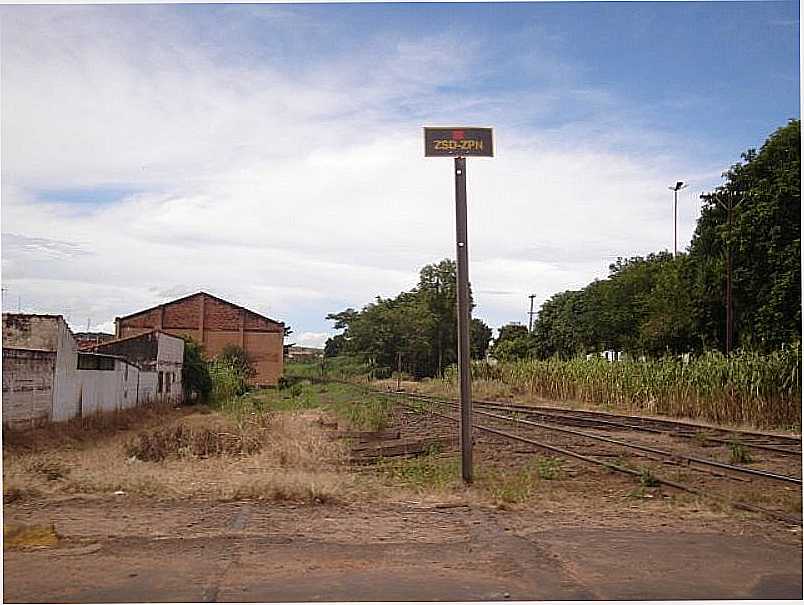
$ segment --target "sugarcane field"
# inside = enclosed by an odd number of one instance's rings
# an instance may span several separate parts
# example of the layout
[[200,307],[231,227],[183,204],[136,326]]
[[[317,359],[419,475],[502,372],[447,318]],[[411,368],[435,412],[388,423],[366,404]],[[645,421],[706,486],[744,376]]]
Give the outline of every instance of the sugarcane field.
[[2,5],[2,74],[2,365],[3,601],[9,603],[621,601],[802,600],[802,333],[799,4],[784,0],[770,3],[535,2]]

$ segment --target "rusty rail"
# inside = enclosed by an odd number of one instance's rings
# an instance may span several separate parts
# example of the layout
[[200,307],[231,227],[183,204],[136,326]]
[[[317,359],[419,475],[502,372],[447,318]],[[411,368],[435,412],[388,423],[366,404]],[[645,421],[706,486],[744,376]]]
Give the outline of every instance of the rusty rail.
[[[479,430],[531,445],[592,464],[602,466],[621,473],[642,478],[643,473],[639,471],[571,451],[567,449],[478,424],[473,422],[473,427]],[[801,526],[802,519],[754,505],[742,502],[725,499],[699,489],[653,475],[652,479],[657,483],[713,500],[721,504],[725,504],[737,509],[758,513],[795,526]],[[457,423],[458,419],[427,408],[426,413],[447,419]],[[400,401],[403,406],[416,409],[414,405]],[[382,394],[390,394],[374,391]]]

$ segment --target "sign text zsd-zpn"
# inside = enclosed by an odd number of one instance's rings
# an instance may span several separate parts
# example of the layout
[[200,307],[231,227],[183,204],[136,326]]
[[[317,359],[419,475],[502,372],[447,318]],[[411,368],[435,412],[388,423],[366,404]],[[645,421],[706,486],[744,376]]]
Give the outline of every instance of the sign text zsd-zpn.
[[442,156],[460,157],[475,156],[493,157],[493,151],[492,128],[468,128],[464,127],[446,128],[437,128],[425,127],[425,157]]

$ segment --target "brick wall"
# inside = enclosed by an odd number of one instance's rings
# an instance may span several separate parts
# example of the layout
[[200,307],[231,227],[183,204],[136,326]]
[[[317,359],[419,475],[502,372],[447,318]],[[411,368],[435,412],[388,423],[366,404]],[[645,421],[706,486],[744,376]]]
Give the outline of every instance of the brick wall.
[[[220,353],[226,345],[243,346],[247,353],[254,361],[257,372],[252,382],[259,385],[275,385],[283,371],[282,347],[284,338],[282,325],[233,304],[200,293],[190,297],[167,303],[157,308],[119,320],[118,337],[124,337],[142,333],[150,328],[160,328],[167,333],[182,337],[188,337],[203,344],[208,357],[213,357]],[[203,307],[203,335],[200,331],[200,320]]]
[[164,309],[163,328],[186,329],[198,329],[200,322],[200,302],[197,296],[181,301],[164,305]]

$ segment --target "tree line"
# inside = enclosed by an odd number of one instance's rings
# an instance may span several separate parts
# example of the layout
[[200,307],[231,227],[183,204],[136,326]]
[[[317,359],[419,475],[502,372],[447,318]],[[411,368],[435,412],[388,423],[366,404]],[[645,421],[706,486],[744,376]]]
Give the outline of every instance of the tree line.
[[555,294],[541,306],[531,334],[524,326],[504,325],[491,353],[501,359],[563,357],[606,350],[622,350],[634,354],[653,356],[726,349],[726,267],[731,263],[734,347],[765,352],[800,341],[801,321],[800,120],[793,120],[770,135],[758,153],[754,148],[742,154],[740,161],[723,174],[726,183],[701,197],[704,205],[688,250],[675,256],[665,251],[642,257],[621,258],[610,266],[608,278],[594,281],[581,290],[571,290]]
[[[800,120],[792,120],[772,134],[758,152],[754,148],[742,154],[741,160],[724,173],[725,184],[702,196],[703,206],[689,249],[675,256],[666,251],[616,260],[609,268],[609,276],[579,289],[557,293],[541,305],[531,333],[525,326],[510,324],[501,327],[490,353],[499,360],[554,357],[569,358],[582,354],[607,350],[621,350],[636,355],[658,356],[709,350],[724,350],[726,338],[726,265],[731,262],[734,347],[766,352],[801,340],[800,188]],[[421,269],[417,286],[392,298],[378,298],[358,311],[351,308],[327,316],[342,333],[327,340],[324,355],[356,354],[374,368],[390,373],[401,359],[403,370],[418,377],[439,375],[457,361],[456,262],[446,259]],[[485,358],[493,332],[481,319],[471,320],[471,354],[474,359]]]
[[[351,308],[327,316],[342,333],[331,338],[325,343],[325,356],[330,357],[342,354],[357,354],[381,375],[402,366],[404,372],[419,377],[441,375],[446,367],[457,362],[456,263],[448,258],[438,263],[428,265],[421,269],[417,286],[392,298],[378,298],[358,311]],[[481,319],[473,318],[470,327],[470,346],[472,359],[483,359],[486,355],[493,331]],[[472,300],[470,287],[470,305],[474,308]]]

